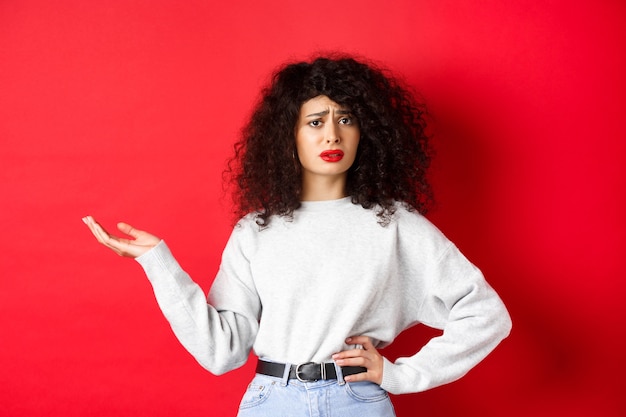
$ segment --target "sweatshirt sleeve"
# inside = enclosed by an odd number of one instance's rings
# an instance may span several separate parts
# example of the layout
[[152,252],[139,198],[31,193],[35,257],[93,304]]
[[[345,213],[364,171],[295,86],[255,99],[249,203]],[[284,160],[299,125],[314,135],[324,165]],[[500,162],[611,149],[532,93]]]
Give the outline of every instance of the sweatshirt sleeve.
[[442,335],[431,339],[416,355],[397,359],[394,364],[385,358],[384,365],[382,387],[394,394],[399,394],[424,391],[460,378],[483,359],[509,334],[511,327],[511,320],[507,310],[500,298],[485,280],[481,272],[465,258],[453,244],[449,243],[438,260],[425,268],[424,275],[425,286],[420,285],[420,290],[425,293],[418,308],[417,321],[431,327],[444,330]]
[[219,310],[208,302],[203,291],[180,266],[170,251],[165,242],[161,241],[157,246],[136,259],[143,268],[152,286],[159,306],[179,341],[201,365],[212,373],[218,375],[239,367],[245,364],[258,329],[258,312],[260,308],[257,296],[249,291],[249,287],[241,283],[235,278],[230,286],[232,296],[244,300],[238,310]]

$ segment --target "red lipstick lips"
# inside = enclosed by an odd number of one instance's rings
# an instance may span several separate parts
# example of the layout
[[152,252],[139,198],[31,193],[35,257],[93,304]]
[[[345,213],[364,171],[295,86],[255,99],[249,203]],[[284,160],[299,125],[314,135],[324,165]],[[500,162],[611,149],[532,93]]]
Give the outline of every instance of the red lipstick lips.
[[340,161],[343,157],[344,156],[344,152],[340,150],[325,150],[327,151],[323,151],[320,155],[321,159],[327,162],[336,162]]

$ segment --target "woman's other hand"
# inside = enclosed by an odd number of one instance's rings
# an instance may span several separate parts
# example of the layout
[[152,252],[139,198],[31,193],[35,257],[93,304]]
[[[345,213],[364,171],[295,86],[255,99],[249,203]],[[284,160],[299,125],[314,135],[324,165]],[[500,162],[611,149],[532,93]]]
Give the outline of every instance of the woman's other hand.
[[157,237],[144,231],[138,230],[126,223],[118,223],[117,227],[119,231],[131,237],[131,239],[122,238],[110,234],[98,223],[91,217],[91,216],[87,216],[82,219],[99,242],[121,256],[135,258],[140,256],[150,250],[160,242],[160,238]]
[[382,382],[384,360],[372,343],[370,338],[365,336],[355,336],[347,339],[346,343],[354,345],[361,345],[364,349],[353,349],[340,352],[332,356],[333,360],[340,366],[348,366],[363,367],[367,368],[367,372],[360,373],[344,377],[347,382],[370,381],[380,385]]

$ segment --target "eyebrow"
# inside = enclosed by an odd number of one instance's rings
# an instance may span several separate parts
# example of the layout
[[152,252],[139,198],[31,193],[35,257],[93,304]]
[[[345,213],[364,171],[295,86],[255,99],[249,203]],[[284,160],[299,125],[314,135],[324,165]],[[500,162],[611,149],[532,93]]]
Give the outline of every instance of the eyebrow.
[[[324,110],[324,111],[307,115],[304,117],[319,117],[326,116],[328,113],[329,115],[329,110]],[[347,115],[352,113],[348,110],[340,109],[335,112],[340,115]]]

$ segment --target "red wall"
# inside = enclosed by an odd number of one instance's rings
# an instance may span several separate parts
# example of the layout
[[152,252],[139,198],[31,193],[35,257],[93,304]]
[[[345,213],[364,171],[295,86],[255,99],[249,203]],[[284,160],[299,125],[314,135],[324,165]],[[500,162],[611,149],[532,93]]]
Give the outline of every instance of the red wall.
[[[80,219],[91,213],[110,228],[121,219],[165,237],[185,268],[208,290],[230,227],[229,200],[221,193],[221,171],[239,129],[269,71],[287,59],[307,57],[316,50],[341,50],[368,56],[402,74],[429,102],[438,152],[434,176],[439,205],[430,217],[484,272],[510,308],[514,323],[513,334],[485,361],[457,383],[420,394],[394,397],[399,416],[620,416],[626,409],[620,387],[624,368],[623,251],[625,247],[625,140],[626,6],[621,1],[449,1],[435,0],[312,2],[278,1],[259,2],[159,1],[0,1],[0,416],[218,415],[234,417],[240,396],[253,371],[251,364],[218,379],[200,368],[175,339],[157,307],[148,282],[135,262],[119,258],[96,244]],[[418,328],[402,336],[386,353],[390,356],[415,352],[429,333]]]

